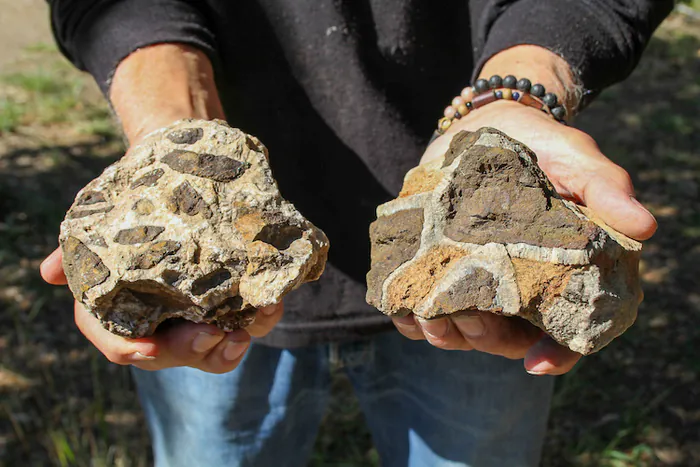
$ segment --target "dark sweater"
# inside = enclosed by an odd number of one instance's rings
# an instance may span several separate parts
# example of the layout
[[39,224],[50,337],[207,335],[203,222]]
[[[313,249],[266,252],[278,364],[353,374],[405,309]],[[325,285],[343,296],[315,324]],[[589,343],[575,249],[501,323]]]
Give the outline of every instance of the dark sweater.
[[116,65],[135,49],[159,42],[180,42],[203,49],[213,61],[220,95],[230,124],[259,137],[270,150],[272,167],[283,195],[328,235],[331,245],[329,264],[322,278],[295,291],[285,298],[286,316],[263,342],[277,346],[294,346],[366,336],[391,327],[388,319],[365,303],[365,275],[369,267],[368,225],[375,217],[376,206],[396,196],[406,171],[417,164],[445,104],[468,83],[488,57],[517,44],[536,44],[547,48],[567,59],[590,94],[626,77],[636,64],[652,32],[674,5],[672,0],[438,0],[49,0],[55,36],[62,51],[76,66],[91,73],[106,94]]

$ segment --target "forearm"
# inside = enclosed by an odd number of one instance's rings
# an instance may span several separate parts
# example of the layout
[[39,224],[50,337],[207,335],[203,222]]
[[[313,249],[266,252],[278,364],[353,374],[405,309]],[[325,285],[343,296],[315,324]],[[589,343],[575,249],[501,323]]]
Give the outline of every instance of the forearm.
[[469,1],[472,16],[473,44],[477,52],[476,71],[482,75],[484,64],[502,53],[529,44],[549,50],[566,61],[582,86],[593,95],[610,85],[623,79],[632,71],[653,31],[673,7],[674,0],[505,0],[497,2],[482,0]]
[[130,144],[136,143],[148,133],[182,118],[200,118],[204,119],[225,118],[215,85],[213,69],[210,61],[204,53],[192,47],[179,44],[159,44],[135,51],[120,63],[115,72],[109,94],[114,109],[121,123],[125,134]]

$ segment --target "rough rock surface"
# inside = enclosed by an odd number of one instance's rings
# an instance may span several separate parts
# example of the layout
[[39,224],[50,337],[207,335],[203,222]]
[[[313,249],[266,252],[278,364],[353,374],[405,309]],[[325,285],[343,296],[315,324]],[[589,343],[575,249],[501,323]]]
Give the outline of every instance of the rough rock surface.
[[75,297],[113,333],[132,338],[150,335],[164,319],[180,317],[194,322],[213,323],[227,331],[252,323],[255,308],[277,303],[288,292],[305,282],[318,279],[324,268],[329,245],[324,233],[309,222],[280,195],[268,164],[266,150],[259,140],[221,122],[184,120],[153,133],[140,145],[81,190],[61,226],[60,240],[64,257],[63,263],[69,286]]
[[600,349],[633,324],[642,297],[638,275],[641,244],[611,229],[587,210],[559,197],[550,182],[536,164],[536,157],[528,148],[493,128],[483,128],[477,132],[457,134],[445,156],[412,169],[406,176],[399,198],[377,207],[378,219],[371,225],[372,267],[367,277],[368,285],[367,301],[387,315],[402,316],[411,313],[429,319],[469,310],[478,310],[525,318],[574,351],[587,355]]

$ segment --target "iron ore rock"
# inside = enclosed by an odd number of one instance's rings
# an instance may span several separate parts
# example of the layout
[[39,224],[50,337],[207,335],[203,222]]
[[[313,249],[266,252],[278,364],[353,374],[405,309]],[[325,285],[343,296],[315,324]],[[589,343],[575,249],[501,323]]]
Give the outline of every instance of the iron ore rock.
[[257,139],[218,121],[183,120],[151,134],[138,146],[81,190],[61,226],[60,242],[63,250],[63,264],[70,288],[76,298],[113,333],[133,338],[151,335],[160,323],[169,318],[181,318],[200,323],[213,323],[225,330],[232,330],[252,323],[255,308],[278,303],[285,294],[305,282],[316,280],[323,272],[329,246],[326,236],[281,197],[267,161],[267,150]]
[[491,128],[483,128],[475,132],[462,132],[455,136],[448,151],[441,157],[408,171],[399,197],[378,207],[376,220],[371,226],[371,270],[367,276],[368,288],[367,301],[387,315],[402,316],[412,313],[427,320],[465,311],[485,311],[524,318],[540,328],[560,343],[579,353],[589,354],[599,350],[624,331],[634,322],[642,295],[638,275],[641,244],[613,230],[586,209],[560,197],[536,163],[536,156],[522,144]]

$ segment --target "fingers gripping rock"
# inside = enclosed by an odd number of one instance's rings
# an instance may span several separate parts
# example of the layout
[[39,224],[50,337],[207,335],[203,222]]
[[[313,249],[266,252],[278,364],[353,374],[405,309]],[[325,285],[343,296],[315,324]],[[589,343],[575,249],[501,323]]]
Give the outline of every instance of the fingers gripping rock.
[[221,122],[183,120],[150,135],[122,159],[108,168],[80,192],[62,224],[60,239],[66,276],[74,296],[113,333],[132,338],[150,335],[167,318],[181,318],[200,323],[212,323],[227,331],[248,325],[255,317],[254,309],[279,302],[285,294],[305,282],[317,279],[323,270],[329,246],[326,236],[281,197],[267,161],[267,151],[258,140]]
[[377,208],[378,219],[371,225],[372,265],[368,277],[367,301],[388,315],[401,316],[412,313],[427,320],[466,310],[478,310],[525,318],[574,351],[587,355],[602,348],[634,322],[641,297],[638,273],[641,244],[611,229],[586,209],[561,198],[536,163],[536,156],[522,144],[491,128],[483,128],[479,131],[458,133],[443,156],[413,169],[407,174],[399,197]]

